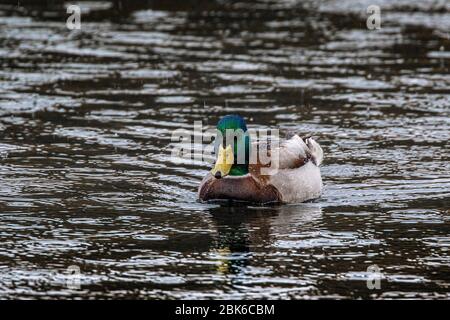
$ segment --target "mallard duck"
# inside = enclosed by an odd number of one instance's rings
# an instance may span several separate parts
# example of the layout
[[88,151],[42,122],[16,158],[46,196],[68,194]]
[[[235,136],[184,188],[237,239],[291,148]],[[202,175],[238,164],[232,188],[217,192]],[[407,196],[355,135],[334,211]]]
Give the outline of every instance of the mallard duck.
[[[322,181],[319,167],[323,159],[323,152],[319,144],[310,137],[302,139],[297,134],[281,142],[275,147],[266,144],[266,152],[270,158],[270,162],[262,164],[259,155],[255,158],[249,156],[262,146],[261,142],[250,143],[250,136],[244,119],[238,115],[229,115],[222,118],[217,124],[216,149],[216,161],[214,167],[203,179],[198,190],[198,196],[201,201],[218,200],[235,200],[262,204],[275,203],[296,203],[318,198],[322,191]],[[233,139],[228,139],[230,132],[241,132]]]

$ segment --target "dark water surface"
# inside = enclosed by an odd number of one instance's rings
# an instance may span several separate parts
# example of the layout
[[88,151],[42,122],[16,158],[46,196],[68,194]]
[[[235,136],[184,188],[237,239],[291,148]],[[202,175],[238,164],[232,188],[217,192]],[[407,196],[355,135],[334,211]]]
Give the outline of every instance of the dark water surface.
[[[67,30],[65,7],[54,1],[37,5],[23,1],[2,1],[0,14],[0,298],[285,298],[450,298],[450,148],[450,1],[339,1],[205,1],[195,2],[145,1],[126,4],[92,1],[82,5],[82,31]],[[220,116],[236,112],[247,118],[250,128],[268,127],[314,135],[326,151],[322,171],[325,187],[323,197],[311,203],[271,207],[229,206],[197,203],[196,188],[209,167],[208,162],[176,162],[171,156],[171,133],[176,129],[191,130],[195,121],[203,121],[204,129],[213,127]],[[382,30],[367,30],[365,9],[371,4],[382,5]],[[80,289],[66,287],[66,269],[73,264],[81,268]],[[366,281],[373,275],[366,270],[376,264],[382,271],[381,290],[368,290]]]

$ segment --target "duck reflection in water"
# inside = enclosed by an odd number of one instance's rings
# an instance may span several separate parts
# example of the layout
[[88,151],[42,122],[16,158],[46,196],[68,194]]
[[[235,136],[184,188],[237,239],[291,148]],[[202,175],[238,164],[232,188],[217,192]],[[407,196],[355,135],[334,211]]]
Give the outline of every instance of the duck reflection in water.
[[222,205],[208,209],[217,230],[217,235],[210,250],[212,256],[216,258],[218,263],[217,272],[223,275],[245,275],[249,268],[264,265],[264,261],[267,257],[267,249],[273,246],[280,236],[289,235],[294,227],[297,233],[309,228],[322,218],[322,209],[318,204],[305,203],[305,204],[262,207],[255,207],[243,205]]

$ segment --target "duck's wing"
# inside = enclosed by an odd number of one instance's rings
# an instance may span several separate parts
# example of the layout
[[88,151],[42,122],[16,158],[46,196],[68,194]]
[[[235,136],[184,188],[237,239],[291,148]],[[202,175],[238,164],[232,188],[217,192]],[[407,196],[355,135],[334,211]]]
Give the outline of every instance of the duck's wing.
[[[319,145],[313,138],[309,137],[304,140],[297,135],[294,135],[289,139],[279,143],[279,146],[269,145],[265,143],[258,143],[256,150],[258,150],[258,160],[254,166],[254,170],[252,170],[252,164],[250,167],[250,171],[254,171],[263,167],[270,167],[273,169],[293,169],[301,167],[310,160],[317,166],[319,166],[323,159],[323,153],[322,149]],[[266,161],[261,161],[261,156],[267,151],[267,155],[271,160],[270,164]]]
[[[304,141],[298,135],[294,135],[294,136],[287,140],[281,142],[278,148],[278,163],[279,161],[278,169],[291,169],[300,167],[306,163],[311,157],[311,154],[308,147]],[[272,156],[276,157],[275,151],[277,150],[275,148],[272,152]]]

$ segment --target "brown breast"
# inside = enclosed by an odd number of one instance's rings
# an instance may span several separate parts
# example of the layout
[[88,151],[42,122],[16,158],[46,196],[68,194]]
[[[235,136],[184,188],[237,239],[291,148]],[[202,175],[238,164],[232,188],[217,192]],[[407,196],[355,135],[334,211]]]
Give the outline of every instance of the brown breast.
[[214,200],[223,200],[227,199],[252,202],[261,204],[268,203],[282,202],[281,196],[276,188],[270,185],[264,185],[254,179],[250,174],[242,177],[227,177],[220,179],[216,179],[209,173],[203,180],[199,189],[199,199],[203,201]]

